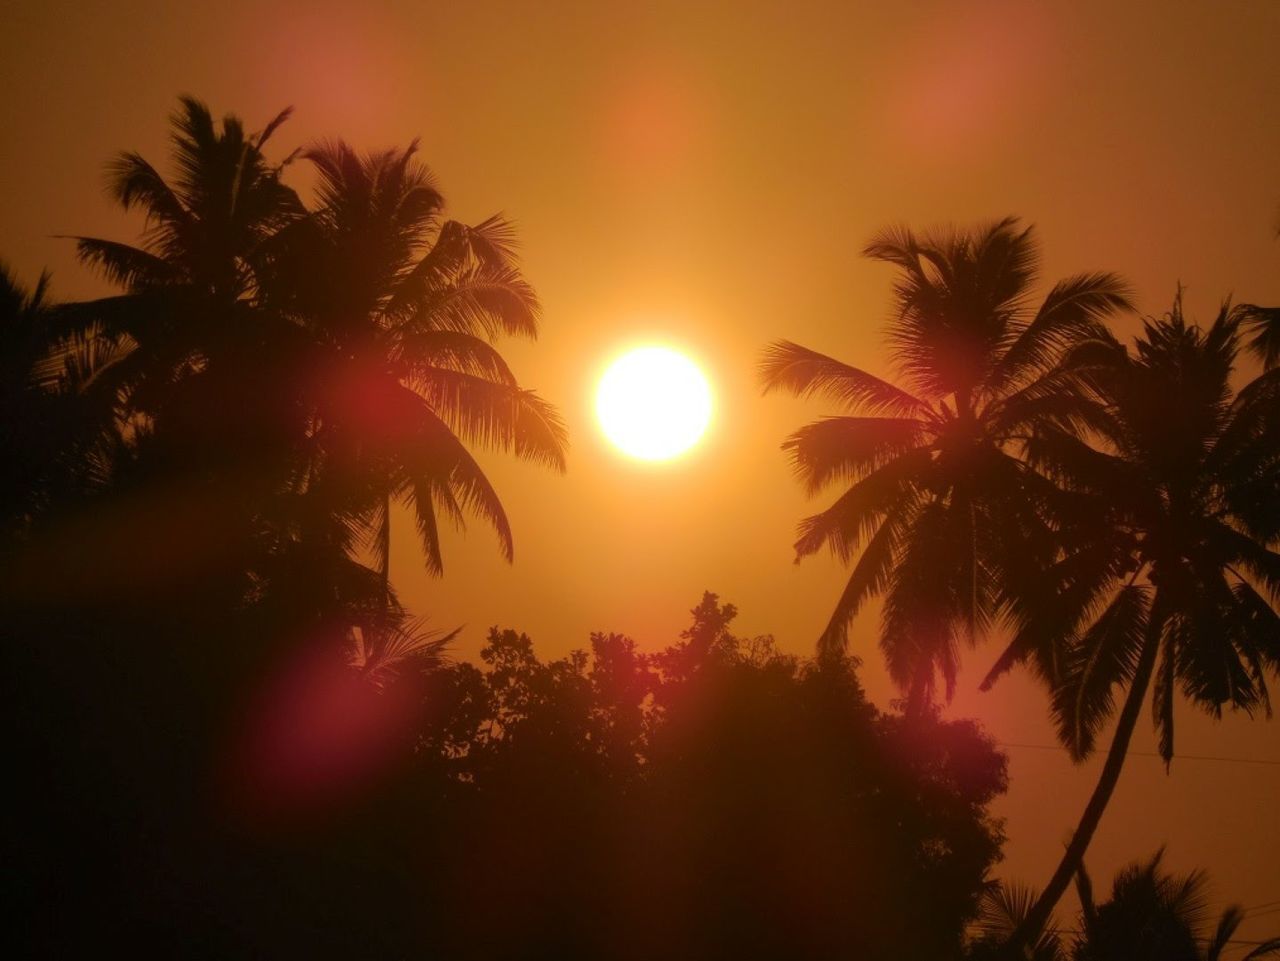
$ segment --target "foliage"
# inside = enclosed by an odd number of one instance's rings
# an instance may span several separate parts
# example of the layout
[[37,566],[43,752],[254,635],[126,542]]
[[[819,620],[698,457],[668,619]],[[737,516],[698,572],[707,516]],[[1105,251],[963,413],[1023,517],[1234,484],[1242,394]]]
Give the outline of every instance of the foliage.
[[881,647],[893,678],[917,703],[928,697],[939,675],[949,695],[955,682],[961,640],[973,641],[1010,604],[1009,595],[1028,573],[1053,561],[1063,503],[1054,486],[1029,469],[1020,456],[1025,438],[1043,423],[1071,430],[1088,426],[1093,409],[1079,403],[1071,385],[1055,369],[1065,350],[1086,339],[1105,335],[1105,318],[1129,307],[1126,286],[1113,274],[1081,274],[1058,282],[1033,311],[1028,296],[1037,274],[1039,249],[1033,230],[1009,218],[975,230],[920,236],[907,229],[890,229],[868,243],[863,254],[898,268],[893,311],[884,331],[902,387],[786,340],[767,348],[759,371],[765,388],[836,401],[846,412],[802,427],[783,443],[797,476],[811,495],[836,485],[846,489],[829,508],[800,522],[795,548],[798,560],[827,546],[840,560],[857,562],[818,645],[823,652],[843,650],[850,621],[869,598],[884,595]]
[[[1120,869],[1113,881],[1110,898],[1101,904],[1095,903],[1091,879],[1083,868],[1076,875],[1081,904],[1075,928],[1061,932],[1050,929],[1041,934],[1030,955],[1035,961],[1176,961],[1220,961],[1228,950],[1240,946],[1248,949],[1241,957],[1247,959],[1270,957],[1280,953],[1280,938],[1261,942],[1241,941],[1235,937],[1245,913],[1237,904],[1225,907],[1215,920],[1211,916],[1207,873],[1197,870],[1185,875],[1174,875],[1162,869],[1163,848],[1145,862],[1135,862]],[[981,916],[968,956],[974,961],[1000,957],[1001,946],[1027,917],[1038,893],[1015,885],[995,885],[984,897]]]
[[1019,661],[1028,661],[1051,690],[1051,710],[1061,741],[1077,760],[1092,754],[1098,734],[1115,718],[1115,730],[1101,776],[1061,862],[1027,920],[1027,933],[1039,928],[1077,871],[1115,785],[1149,687],[1160,753],[1168,764],[1174,756],[1174,703],[1178,693],[1217,718],[1225,708],[1270,715],[1267,675],[1280,672],[1280,446],[1280,409],[1274,368],[1234,387],[1245,311],[1224,305],[1207,329],[1186,322],[1179,294],[1166,316],[1149,320],[1130,351],[1108,333],[1080,346],[1063,361],[1062,374],[1076,381],[1079,406],[1090,411],[1091,432],[1085,436],[1055,424],[1039,424],[1027,444],[1028,462],[1080,501],[1074,522],[1060,534],[1057,560],[1019,592],[1013,639],[985,683]]
[[[494,525],[505,557],[513,556],[513,533],[496,492],[472,456],[475,448],[496,448],[557,469],[564,467],[566,436],[555,408],[519,384],[493,342],[502,335],[536,336],[539,303],[519,269],[513,226],[496,216],[473,227],[444,218],[444,200],[411,148],[362,156],[342,142],[322,143],[273,164],[263,150],[290,112],[284,111],[257,134],[232,115],[216,123],[205,104],[184,97],[173,119],[170,179],[137,153],[121,154],[109,168],[109,194],[126,210],[142,210],[146,222],[139,243],[75,237],[80,259],[123,290],[86,303],[42,305],[43,282],[29,305],[6,273],[7,363],[24,394],[4,401],[19,424],[33,404],[46,420],[75,401],[68,428],[52,431],[29,415],[30,435],[17,438],[18,463],[72,463],[108,496],[94,507],[98,523],[77,525],[85,569],[66,579],[68,590],[129,573],[144,583],[168,578],[167,591],[220,582],[218,604],[264,605],[296,625],[337,620],[354,632],[388,630],[401,615],[387,575],[393,505],[412,506],[430,572],[442,572],[438,513],[459,524],[470,513]],[[56,539],[46,527],[76,527],[50,505],[52,480],[38,466],[6,481],[7,526],[36,552]],[[298,156],[313,166],[320,180],[310,203],[285,184],[284,175]],[[141,519],[148,549],[137,555],[130,536]]]
[[432,681],[441,704],[424,731],[413,771],[405,776],[410,808],[430,812],[413,833],[430,845],[430,890],[421,897],[425,941],[451,957],[880,957],[953,958],[1003,836],[986,807],[1005,786],[1004,759],[972,723],[880,714],[865,700],[849,659],[816,662],[778,654],[770,638],[741,638],[728,632],[735,610],[708,593],[678,644],[645,654],[625,635],[594,634],[589,649],[543,662],[526,634],[492,630],[478,665],[455,664]]

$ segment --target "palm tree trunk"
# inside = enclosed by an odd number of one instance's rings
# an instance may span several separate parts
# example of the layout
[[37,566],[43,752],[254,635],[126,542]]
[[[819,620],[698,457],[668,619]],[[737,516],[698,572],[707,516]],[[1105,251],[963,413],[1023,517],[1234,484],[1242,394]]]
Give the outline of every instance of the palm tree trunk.
[[1153,673],[1160,641],[1160,632],[1153,620],[1153,626],[1149,628],[1135,673],[1123,706],[1101,774],[1075,831],[1054,874],[1036,902],[1007,942],[1009,957],[1020,958],[1025,945],[1033,941],[1044,928],[1059,900],[1082,865],[1084,856],[1117,784],[1127,752]]

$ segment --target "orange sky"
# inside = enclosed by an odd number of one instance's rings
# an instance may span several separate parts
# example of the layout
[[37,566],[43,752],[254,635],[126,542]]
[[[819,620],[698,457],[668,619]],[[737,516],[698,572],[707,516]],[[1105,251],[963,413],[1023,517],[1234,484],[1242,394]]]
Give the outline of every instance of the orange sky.
[[[1269,1],[1202,3],[747,4],[227,3],[6,4],[0,16],[0,184],[0,253],[30,279],[47,264],[63,297],[100,291],[53,233],[130,237],[133,227],[101,195],[103,161],[120,148],[163,157],[167,117],[181,91],[243,115],[252,128],[289,103],[298,111],[274,142],[290,146],[330,134],[373,148],[419,137],[457,218],[476,221],[501,208],[519,221],[528,275],[544,298],[544,334],[537,345],[507,348],[521,379],[561,405],[573,437],[566,477],[485,457],[516,528],[516,566],[506,568],[483,528],[446,543],[446,579],[427,579],[406,524],[397,536],[394,570],[404,600],[440,626],[469,625],[457,650],[472,653],[491,623],[527,629],[548,655],[585,643],[591,629],[625,630],[653,647],[670,642],[705,587],[740,605],[743,632],[774,632],[785,649],[808,652],[845,577],[827,558],[791,564],[791,527],[808,510],[776,444],[822,408],[757,393],[751,369],[763,343],[782,337],[882,370],[876,333],[889,298],[890,271],[857,258],[859,246],[883,224],[969,223],[1016,212],[1040,226],[1048,279],[1089,268],[1118,270],[1132,280],[1144,310],[1161,311],[1182,279],[1191,311],[1207,319],[1221,297],[1280,303],[1280,246],[1272,234],[1280,192],[1280,4]],[[1089,858],[1096,878],[1168,841],[1170,864],[1210,868],[1221,895],[1251,905],[1280,898],[1279,768],[1180,760],[1168,777],[1154,758],[1133,757]],[[604,362],[629,342],[657,337],[682,345],[708,370],[717,391],[717,420],[708,441],[675,465],[647,468],[608,450],[590,415],[590,392]],[[1012,790],[1001,806],[1010,835],[1005,872],[1042,883],[1092,784],[1093,769],[1074,769],[1059,752],[1011,749]],[[981,716],[1001,740],[1052,744],[1040,694],[1019,676],[980,696],[974,685],[994,651],[972,654],[954,710]],[[1181,705],[1180,752],[1280,759],[1276,723],[1200,720]],[[883,705],[891,694],[874,649],[875,612],[865,614],[854,634],[869,691]],[[1244,939],[1280,929],[1274,915],[1242,929]]]

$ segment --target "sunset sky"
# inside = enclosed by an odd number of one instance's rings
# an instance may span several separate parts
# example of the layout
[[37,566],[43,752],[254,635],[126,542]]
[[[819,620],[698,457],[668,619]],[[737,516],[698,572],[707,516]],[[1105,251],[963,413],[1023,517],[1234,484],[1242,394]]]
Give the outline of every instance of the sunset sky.
[[[1165,311],[1181,280],[1190,312],[1207,322],[1223,298],[1280,304],[1280,67],[1280,2],[844,3],[223,3],[198,6],[124,1],[116,4],[49,2],[0,12],[0,183],[0,252],[29,282],[47,265],[59,297],[104,291],[55,233],[133,239],[139,224],[121,216],[102,191],[104,163],[119,149],[137,150],[160,164],[176,95],[189,92],[256,128],[288,104],[297,112],[272,142],[277,156],[320,137],[340,136],[365,149],[405,144],[416,136],[456,219],[476,222],[500,209],[518,222],[525,268],[545,307],[541,339],[502,347],[522,381],[561,407],[572,436],[564,477],[496,455],[482,457],[514,523],[516,563],[508,567],[482,525],[445,542],[445,578],[429,579],[407,517],[393,540],[393,577],[407,606],[442,628],[466,624],[455,653],[473,655],[490,624],[527,630],[545,655],[584,645],[591,630],[625,631],[650,648],[670,643],[705,588],[740,606],[739,631],[775,634],[783,649],[808,654],[848,574],[826,556],[793,564],[794,522],[812,512],[777,445],[825,407],[760,393],[753,368],[764,344],[783,337],[886,374],[878,333],[891,293],[892,271],[858,257],[862,244],[883,225],[969,224],[1015,214],[1037,225],[1045,249],[1044,283],[1081,270],[1115,270],[1131,280],[1143,312]],[[1155,757],[1132,756],[1087,862],[1097,878],[1167,842],[1170,865],[1209,869],[1218,895],[1250,906],[1280,899],[1280,747],[1276,722],[1205,719],[1180,702],[1178,754],[1271,760],[1270,766],[1178,758],[1167,776]],[[682,349],[706,371],[716,402],[707,436],[681,459],[648,465],[621,456],[600,433],[591,397],[606,364],[627,347],[654,341]],[[1097,775],[1056,751],[1010,746],[1011,791],[999,806],[1010,837],[1002,874],[1038,883],[1049,873]],[[979,716],[1000,742],[1054,745],[1042,694],[1021,674],[980,695],[975,686],[997,651],[994,639],[968,656],[952,713]],[[877,609],[862,614],[853,634],[866,688],[882,707],[894,696],[875,646]],[[1135,750],[1153,750],[1145,720]],[[1240,929],[1242,939],[1263,933],[1263,920]]]

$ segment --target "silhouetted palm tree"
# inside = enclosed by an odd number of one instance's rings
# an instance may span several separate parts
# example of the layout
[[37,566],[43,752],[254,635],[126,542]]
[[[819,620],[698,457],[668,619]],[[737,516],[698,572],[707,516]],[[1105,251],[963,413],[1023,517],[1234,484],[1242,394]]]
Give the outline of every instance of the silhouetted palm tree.
[[[216,123],[205,104],[185,96],[172,118],[170,179],[138,153],[122,153],[109,167],[108,192],[125,210],[142,210],[146,222],[138,245],[87,237],[76,238],[79,258],[124,290],[120,294],[57,308],[54,325],[63,333],[115,345],[121,354],[112,366],[115,402],[132,462],[127,480],[117,471],[121,497],[147,506],[146,517],[156,529],[145,541],[154,556],[147,575],[182,569],[189,585],[218,586],[221,605],[253,589],[254,571],[267,549],[261,523],[292,476],[306,432],[305,410],[299,402],[292,372],[305,346],[301,330],[262,305],[259,276],[282,229],[306,215],[299,199],[281,180],[282,165],[268,162],[262,148],[290,111],[279,113],[260,133],[250,134],[234,115]],[[120,536],[85,553],[109,568],[130,560],[134,553]]]
[[[1274,371],[1234,392],[1230,379],[1240,351],[1242,311],[1224,307],[1207,331],[1184,322],[1180,295],[1164,319],[1149,321],[1131,353],[1108,335],[1076,351],[1063,369],[1073,369],[1096,409],[1090,416],[1096,447],[1062,426],[1041,422],[1027,445],[1029,462],[1085,499],[1082,515],[1094,522],[1075,524],[1063,541],[1064,553],[1018,607],[1015,636],[984,682],[984,688],[1013,664],[1026,659],[1052,689],[1052,710],[1061,740],[1077,761],[1092,754],[1098,733],[1116,716],[1116,729],[1097,785],[1058,868],[1028,918],[1020,939],[1039,931],[1078,868],[1115,787],[1148,688],[1154,680],[1153,710],[1161,754],[1168,763],[1174,755],[1174,702],[1177,691],[1216,718],[1225,706],[1250,712],[1270,710],[1265,674],[1280,672],[1280,618],[1274,606],[1280,590],[1280,555],[1272,549],[1280,536],[1280,396]],[[1126,692],[1117,713],[1116,692]]]
[[[1037,961],[1141,961],[1220,961],[1228,947],[1241,943],[1233,938],[1246,915],[1238,905],[1229,905],[1211,926],[1206,873],[1200,869],[1179,877],[1162,871],[1163,849],[1146,862],[1130,864],[1119,871],[1114,880],[1110,899],[1101,905],[1095,903],[1091,880],[1083,868],[1075,876],[1082,908],[1069,950],[1061,933],[1051,929],[1042,932],[1023,956]],[[985,893],[975,928],[977,937],[968,951],[971,961],[998,957],[1012,935],[1023,926],[1038,897],[1036,891],[1016,885],[996,884]],[[1252,944],[1244,959],[1270,957],[1280,953],[1280,938]]]
[[[1122,868],[1114,880],[1110,899],[1101,905],[1094,903],[1091,882],[1082,868],[1077,878],[1082,906],[1080,931],[1073,954],[1074,961],[1221,961],[1245,915],[1237,904],[1226,907],[1212,926],[1206,875],[1201,869],[1179,877],[1161,870],[1162,850],[1145,863],[1135,863]],[[1245,960],[1280,954],[1280,938],[1255,946],[1244,956]]]
[[[999,957],[1006,943],[1023,922],[1039,896],[1034,889],[1018,884],[996,883],[986,890],[979,905],[979,915],[973,927],[977,936],[969,951],[970,961],[980,961]],[[1026,956],[1031,961],[1066,961],[1066,951],[1059,933],[1051,927],[1038,933]]]
[[361,158],[345,144],[322,145],[306,154],[319,171],[318,209],[308,212],[261,150],[289,110],[252,136],[233,115],[216,125],[205,105],[185,97],[174,119],[172,184],[139,154],[123,154],[111,167],[110,192],[126,209],[142,206],[148,221],[140,246],[78,237],[78,254],[127,293],[67,308],[58,315],[63,329],[105,333],[133,346],[117,373],[134,439],[145,446],[152,476],[197,478],[204,500],[198,512],[229,514],[226,523],[257,543],[249,590],[261,595],[268,570],[287,578],[285,558],[323,577],[313,596],[322,609],[350,601],[363,579],[348,562],[362,535],[371,532],[385,603],[392,606],[387,578],[391,502],[402,496],[414,506],[431,571],[441,570],[436,511],[479,514],[495,525],[506,557],[512,553],[511,531],[499,500],[463,442],[513,449],[517,455],[563,468],[565,434],[554,409],[519,384],[489,340],[501,333],[536,335],[537,300],[515,264],[511,226],[497,217],[475,227],[439,220],[443,201],[411,149]]
[[138,346],[128,362],[135,382],[133,407],[153,414],[170,400],[174,388],[217,367],[248,365],[261,350],[271,318],[253,307],[257,268],[278,230],[304,215],[298,197],[280,179],[281,166],[268,163],[262,147],[291,111],[282,111],[260,133],[248,134],[237,116],[225,116],[219,129],[204,103],[185,96],[172,119],[172,183],[138,153],[123,153],[109,166],[108,193],[126,210],[141,209],[146,219],[140,246],[90,237],[76,237],[79,258],[126,291],[123,295],[96,300],[65,312],[64,324],[95,323],[111,334],[127,334]]
[[1037,309],[1029,309],[1029,290],[1037,275],[1039,251],[1032,229],[1010,218],[977,230],[921,237],[906,229],[885,231],[862,252],[899,268],[893,313],[886,329],[902,387],[788,341],[769,346],[760,367],[765,390],[785,389],[800,396],[820,395],[840,403],[848,414],[819,420],[794,433],[783,445],[809,494],[833,484],[850,485],[830,508],[801,522],[796,548],[798,560],[827,545],[841,560],[859,559],[819,641],[820,650],[842,650],[850,621],[868,597],[885,594],[881,642],[892,678],[918,700],[932,687],[935,670],[953,687],[961,635],[972,640],[1000,608],[1010,577],[1048,565],[1058,545],[1049,521],[1058,492],[1021,461],[1018,448],[1038,423],[1085,428],[1092,410],[1076,402],[1069,380],[1053,369],[1066,347],[1104,333],[1103,318],[1130,307],[1125,285],[1112,273],[1081,274],[1056,283]]
[[465,513],[476,514],[495,527],[505,557],[512,558],[512,532],[498,496],[468,450],[467,443],[514,452],[519,457],[563,470],[566,434],[555,409],[519,383],[491,341],[503,334],[536,337],[538,302],[515,262],[511,225],[496,216],[474,227],[441,219],[443,202],[425,167],[415,160],[416,146],[363,156],[342,142],[320,145],[305,154],[319,172],[319,207],[308,219],[290,227],[272,264],[263,302],[299,323],[311,345],[304,374],[306,403],[311,412],[306,469],[295,489],[364,532],[386,582],[392,502],[406,500],[414,512],[430,572],[442,572],[437,511],[460,523]]
[[44,273],[29,292],[4,263],[0,261],[0,447],[6,452],[0,463],[0,536],[8,537],[18,533],[53,503],[104,482],[111,469],[111,452],[120,440],[115,424],[115,381],[107,371],[129,348],[127,340],[108,337],[95,328],[65,335],[55,321],[55,307],[48,298],[49,275]]

